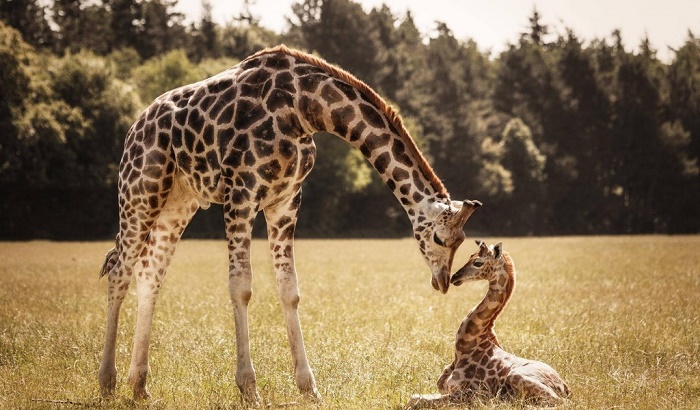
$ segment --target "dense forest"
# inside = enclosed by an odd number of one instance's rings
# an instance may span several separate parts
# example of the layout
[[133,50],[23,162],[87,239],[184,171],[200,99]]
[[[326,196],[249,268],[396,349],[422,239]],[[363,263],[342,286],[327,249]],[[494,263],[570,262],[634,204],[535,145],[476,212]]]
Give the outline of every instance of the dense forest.
[[[0,9],[0,239],[105,239],[117,232],[116,174],[124,137],[133,120],[152,99],[168,89],[214,75],[260,49],[280,43],[313,52],[357,75],[398,108],[409,130],[455,199],[479,199],[486,205],[468,222],[468,234],[526,235],[654,233],[700,233],[700,40],[690,31],[669,62],[660,61],[647,38],[632,46],[623,44],[619,30],[601,39],[581,39],[570,28],[546,26],[536,10],[523,24],[520,39],[497,56],[481,50],[472,40],[455,38],[449,27],[437,21],[433,33],[420,33],[409,14],[396,16],[387,6],[366,11],[354,0],[301,0],[292,5],[287,32],[275,33],[261,26],[248,1],[223,26],[214,22],[211,5],[203,0],[201,20],[189,23],[175,10],[176,0],[1,0]],[[411,227],[399,204],[364,159],[338,138],[317,134],[318,160],[305,186],[298,236],[408,236]],[[223,236],[221,211],[213,208],[197,215],[186,235],[200,237]]]

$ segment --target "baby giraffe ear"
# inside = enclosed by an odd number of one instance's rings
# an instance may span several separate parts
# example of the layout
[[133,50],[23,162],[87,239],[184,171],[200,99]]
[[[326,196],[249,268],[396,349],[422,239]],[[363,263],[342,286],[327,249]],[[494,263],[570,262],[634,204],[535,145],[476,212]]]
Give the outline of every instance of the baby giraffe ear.
[[497,259],[501,257],[502,255],[502,243],[498,242],[494,247],[494,258]]

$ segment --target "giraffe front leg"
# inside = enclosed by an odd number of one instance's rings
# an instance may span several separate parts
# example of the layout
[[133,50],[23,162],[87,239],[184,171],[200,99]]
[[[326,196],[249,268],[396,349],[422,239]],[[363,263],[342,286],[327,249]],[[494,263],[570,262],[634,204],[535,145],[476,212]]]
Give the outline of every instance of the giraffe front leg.
[[409,400],[407,404],[407,410],[413,410],[418,409],[429,408],[442,407],[450,404],[451,400],[451,396],[448,394],[414,394]]
[[[229,280],[229,289],[234,311],[235,333],[236,340],[237,362],[235,379],[242,396],[244,403],[252,405],[258,405],[260,401],[256,385],[256,375],[252,363],[249,344],[248,317],[248,305],[252,295],[252,280],[250,267],[246,270],[231,269]],[[243,266],[244,264],[239,261],[236,265]]]
[[[250,245],[252,234],[252,227],[255,216],[249,209],[244,211],[234,208],[228,200],[224,205],[226,227],[229,255],[229,276],[228,283],[230,296],[233,306],[235,329],[237,360],[235,380],[245,404],[255,406],[259,405],[260,399],[256,385],[256,376],[250,353],[248,319],[248,305],[252,296],[252,270],[250,262]],[[249,214],[247,218],[238,217],[243,213]]]
[[299,191],[292,199],[278,206],[274,209],[265,209],[265,216],[267,221],[269,241],[277,283],[279,299],[282,307],[293,360],[296,384],[301,392],[315,399],[321,400],[321,396],[317,389],[315,379],[306,355],[303,337],[298,314],[298,307],[300,296],[294,260],[293,240],[296,221],[301,192]]

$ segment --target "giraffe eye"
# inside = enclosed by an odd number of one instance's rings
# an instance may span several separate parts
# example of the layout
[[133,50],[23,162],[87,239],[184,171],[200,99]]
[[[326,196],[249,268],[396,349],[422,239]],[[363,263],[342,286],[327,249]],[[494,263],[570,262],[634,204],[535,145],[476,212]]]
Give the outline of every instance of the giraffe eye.
[[473,266],[479,268],[483,266],[483,262],[478,260],[473,263]]
[[441,246],[445,246],[443,241],[438,237],[437,233],[434,233],[433,239],[435,243]]

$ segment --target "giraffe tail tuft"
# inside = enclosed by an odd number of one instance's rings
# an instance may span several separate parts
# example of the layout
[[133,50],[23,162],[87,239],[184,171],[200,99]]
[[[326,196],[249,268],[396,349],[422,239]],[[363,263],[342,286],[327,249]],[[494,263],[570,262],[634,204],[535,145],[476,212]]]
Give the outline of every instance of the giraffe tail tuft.
[[101,269],[100,274],[100,278],[109,273],[116,264],[118,259],[118,252],[116,248],[112,248],[105,256],[105,260]]

